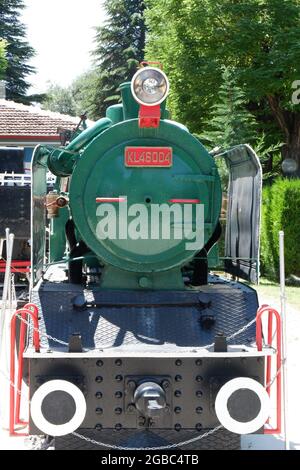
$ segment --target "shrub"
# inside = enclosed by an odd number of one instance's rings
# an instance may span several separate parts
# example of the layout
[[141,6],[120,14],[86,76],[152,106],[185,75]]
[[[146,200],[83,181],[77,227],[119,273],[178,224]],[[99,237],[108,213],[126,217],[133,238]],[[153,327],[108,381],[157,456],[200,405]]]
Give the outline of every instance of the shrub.
[[282,229],[285,233],[285,254],[286,276],[293,274],[299,276],[300,274],[300,179],[288,180],[290,179],[277,179],[272,185],[264,188],[263,193],[262,221],[261,232],[261,273],[269,278],[278,280],[279,276],[279,239],[278,232]]

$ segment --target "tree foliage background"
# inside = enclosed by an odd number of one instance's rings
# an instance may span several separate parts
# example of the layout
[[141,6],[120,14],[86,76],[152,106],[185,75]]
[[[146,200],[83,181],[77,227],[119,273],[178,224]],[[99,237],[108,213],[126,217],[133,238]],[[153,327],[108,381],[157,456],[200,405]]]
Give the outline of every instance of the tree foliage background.
[[34,54],[34,50],[28,43],[25,38],[26,34],[26,28],[19,18],[24,7],[24,2],[21,0],[0,0],[0,37],[6,41],[6,50],[7,66],[4,78],[6,80],[7,98],[14,101],[27,103],[31,100],[26,96],[30,85],[27,77],[35,71],[28,63]]
[[[96,119],[104,115],[108,106],[119,101],[119,84],[131,78],[139,62],[144,59],[144,48],[147,60],[161,60],[171,82],[171,91],[168,105],[171,110],[173,118],[187,125],[191,131],[203,137],[210,135],[210,144],[225,147],[238,141],[251,143],[259,152],[268,175],[276,174],[280,169],[280,159],[289,158],[296,160],[300,172],[300,106],[291,103],[293,82],[300,79],[300,0],[190,0],[104,0],[107,17],[105,25],[98,28],[95,40],[93,69],[75,80],[70,89],[53,95],[47,106],[56,107],[55,101],[62,101],[64,110],[66,96],[69,97],[69,114],[87,111],[90,119]],[[230,76],[224,75],[224,70],[230,70]]]
[[7,65],[6,54],[6,45],[5,41],[0,38],[0,80],[4,78]]
[[147,0],[146,18],[149,31],[147,46],[147,58],[161,59],[172,82],[172,89],[170,103],[175,118],[188,124],[192,132],[202,133],[218,98],[218,93],[223,81],[222,72],[223,66],[232,67],[236,83],[243,91],[248,108],[254,115],[258,125],[258,131],[266,135],[266,146],[279,141],[283,142],[283,156],[295,159],[300,165],[300,116],[299,107],[291,104],[292,82],[300,78],[300,0],[250,0],[246,2],[237,0]]

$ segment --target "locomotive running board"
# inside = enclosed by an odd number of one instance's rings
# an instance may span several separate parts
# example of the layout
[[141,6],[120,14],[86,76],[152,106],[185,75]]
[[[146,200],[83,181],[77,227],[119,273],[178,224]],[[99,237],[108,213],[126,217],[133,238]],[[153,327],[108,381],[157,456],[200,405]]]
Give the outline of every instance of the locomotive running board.
[[144,357],[153,359],[170,358],[170,359],[179,357],[184,358],[196,359],[203,358],[203,359],[210,358],[226,359],[227,358],[245,358],[250,357],[264,358],[275,355],[276,351],[272,348],[266,347],[259,351],[251,347],[240,345],[228,345],[228,351],[223,353],[211,351],[205,348],[197,348],[190,350],[176,346],[176,351],[170,349],[169,351],[164,351],[153,348],[152,352],[149,348],[146,352],[140,347],[136,347],[132,346],[132,350],[130,351],[126,348],[121,348],[123,347],[98,350],[91,350],[84,352],[72,353],[58,350],[54,351],[44,351],[37,352],[30,346],[24,354],[24,358],[31,359],[74,359],[78,358],[81,359],[118,358],[125,356],[129,358]]

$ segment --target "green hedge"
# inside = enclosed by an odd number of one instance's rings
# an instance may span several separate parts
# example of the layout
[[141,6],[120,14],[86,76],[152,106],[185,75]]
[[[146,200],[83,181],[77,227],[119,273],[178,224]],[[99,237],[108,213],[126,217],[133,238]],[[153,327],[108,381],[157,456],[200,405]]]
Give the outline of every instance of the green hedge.
[[300,179],[288,180],[290,179],[278,179],[270,186],[264,187],[263,192],[262,223],[261,232],[261,274],[272,279],[278,280],[279,274],[279,249],[278,232],[283,229],[285,233],[285,252],[286,274],[287,277],[292,274],[300,276]]

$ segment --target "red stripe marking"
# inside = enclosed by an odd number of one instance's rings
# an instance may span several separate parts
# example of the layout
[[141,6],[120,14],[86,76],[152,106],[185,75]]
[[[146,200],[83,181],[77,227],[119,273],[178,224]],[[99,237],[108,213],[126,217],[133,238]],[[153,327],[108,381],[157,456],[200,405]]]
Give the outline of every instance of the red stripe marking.
[[104,198],[96,198],[96,203],[108,203],[112,202],[110,203],[117,202],[126,202],[127,199],[125,198],[108,198],[102,197]]
[[197,204],[201,202],[199,199],[171,199],[167,202],[174,203],[184,203]]

